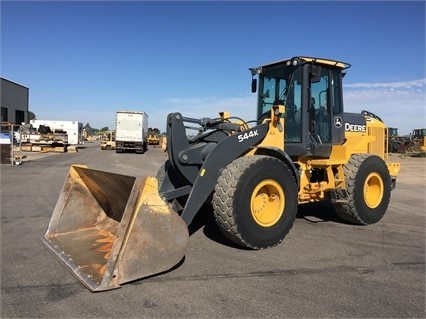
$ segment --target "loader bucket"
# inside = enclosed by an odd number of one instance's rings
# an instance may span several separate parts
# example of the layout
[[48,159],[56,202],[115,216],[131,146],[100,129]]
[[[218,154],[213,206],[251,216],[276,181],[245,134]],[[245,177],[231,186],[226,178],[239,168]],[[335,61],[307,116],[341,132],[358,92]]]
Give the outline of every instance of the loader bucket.
[[158,196],[157,179],[152,177],[133,177],[94,170],[75,165],[71,167],[50,221],[47,231],[42,240],[58,259],[91,291],[101,291],[120,287],[121,284],[168,270],[177,264],[183,259],[189,237],[187,225],[173,209]]

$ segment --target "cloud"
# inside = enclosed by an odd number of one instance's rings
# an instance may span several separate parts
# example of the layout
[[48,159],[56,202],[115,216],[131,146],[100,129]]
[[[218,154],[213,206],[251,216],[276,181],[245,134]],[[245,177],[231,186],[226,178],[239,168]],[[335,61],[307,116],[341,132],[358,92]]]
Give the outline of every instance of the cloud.
[[[389,127],[397,127],[401,135],[410,133],[415,128],[421,128],[426,127],[425,112],[425,97],[426,79],[417,79],[419,80],[367,83],[360,83],[344,84],[344,103],[346,112],[360,113],[363,109],[369,111],[377,115],[384,120]],[[183,116],[195,118],[208,117],[216,117],[220,111],[229,111],[232,116],[237,116],[247,120],[253,120],[256,116],[256,96],[251,94],[239,97],[215,98],[172,98],[166,99],[160,102],[161,106],[154,110],[150,110],[150,123],[155,123],[161,130],[165,129],[166,115],[171,112],[180,112]]]
[[421,128],[426,127],[425,112],[425,99],[426,79],[419,79],[419,80],[376,83],[364,83],[344,84],[344,96],[345,110],[351,112],[359,112],[364,109],[369,111],[381,117],[389,127],[397,127],[400,135],[408,134],[415,128]]
[[356,88],[369,89],[381,89],[400,90],[423,89],[425,88],[426,84],[426,79],[418,79],[420,80],[405,81],[401,81],[377,83],[363,83],[345,84],[344,87],[349,89],[353,88],[358,89]]
[[[415,128],[426,128],[425,109],[425,97],[426,79],[417,79],[419,80],[385,82],[344,84],[344,104],[346,112],[359,113],[363,110],[367,110],[381,117],[389,127],[397,127],[401,135],[408,134]],[[250,94],[232,97],[182,98],[168,98],[155,102],[155,106],[143,110],[149,114],[149,127],[158,127],[163,133],[166,128],[166,120],[168,113],[179,112],[185,117],[196,118],[209,117],[213,118],[218,117],[218,112],[227,111],[233,116],[239,117],[247,121],[256,119],[256,94]],[[74,120],[90,124],[94,128],[101,128],[107,126],[114,129],[115,123],[115,109],[111,108],[98,112],[89,109],[79,110],[71,108],[64,108],[59,112],[52,109],[48,111],[36,111],[37,119]]]

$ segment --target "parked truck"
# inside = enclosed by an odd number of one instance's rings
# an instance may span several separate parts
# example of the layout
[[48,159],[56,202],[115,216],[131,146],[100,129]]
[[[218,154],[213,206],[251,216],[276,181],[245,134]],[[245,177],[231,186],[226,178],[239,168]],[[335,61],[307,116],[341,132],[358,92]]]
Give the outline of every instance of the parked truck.
[[137,111],[116,111],[116,128],[115,132],[116,138],[116,153],[120,153],[126,151],[134,151],[137,153],[144,153],[147,149],[148,123],[148,116],[145,112]]
[[31,120],[30,123],[36,130],[41,126],[49,127],[53,133],[63,132],[67,132],[67,141],[68,145],[76,145],[83,144],[84,140],[83,133],[83,123],[76,121],[71,121],[49,120]]

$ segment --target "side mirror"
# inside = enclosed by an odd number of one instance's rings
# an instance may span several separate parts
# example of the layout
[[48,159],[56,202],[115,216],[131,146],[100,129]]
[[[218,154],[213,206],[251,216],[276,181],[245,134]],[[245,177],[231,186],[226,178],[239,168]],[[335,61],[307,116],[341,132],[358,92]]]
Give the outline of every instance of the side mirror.
[[321,77],[321,67],[319,66],[313,65],[311,68],[310,75],[311,83],[318,83],[320,81]]
[[257,91],[257,79],[255,78],[252,79],[251,87],[251,91],[252,93],[256,93]]

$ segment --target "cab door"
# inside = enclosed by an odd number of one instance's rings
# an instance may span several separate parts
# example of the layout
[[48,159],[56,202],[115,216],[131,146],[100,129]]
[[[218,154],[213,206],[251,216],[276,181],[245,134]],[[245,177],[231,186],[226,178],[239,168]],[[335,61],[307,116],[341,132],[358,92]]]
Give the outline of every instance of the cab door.
[[309,141],[312,154],[316,157],[329,157],[332,145],[332,128],[331,124],[332,118],[332,112],[331,101],[329,100],[330,92],[330,71],[327,67],[321,66],[321,68],[316,68],[315,71],[320,73],[310,77],[310,92],[309,107],[308,111],[309,115]]
[[314,156],[326,158],[330,156],[332,145],[341,145],[344,141],[343,103],[342,94],[342,74],[340,69],[328,68],[325,66],[321,66],[320,77],[310,77],[310,97],[311,99],[309,109],[309,138],[311,145],[311,149]]

